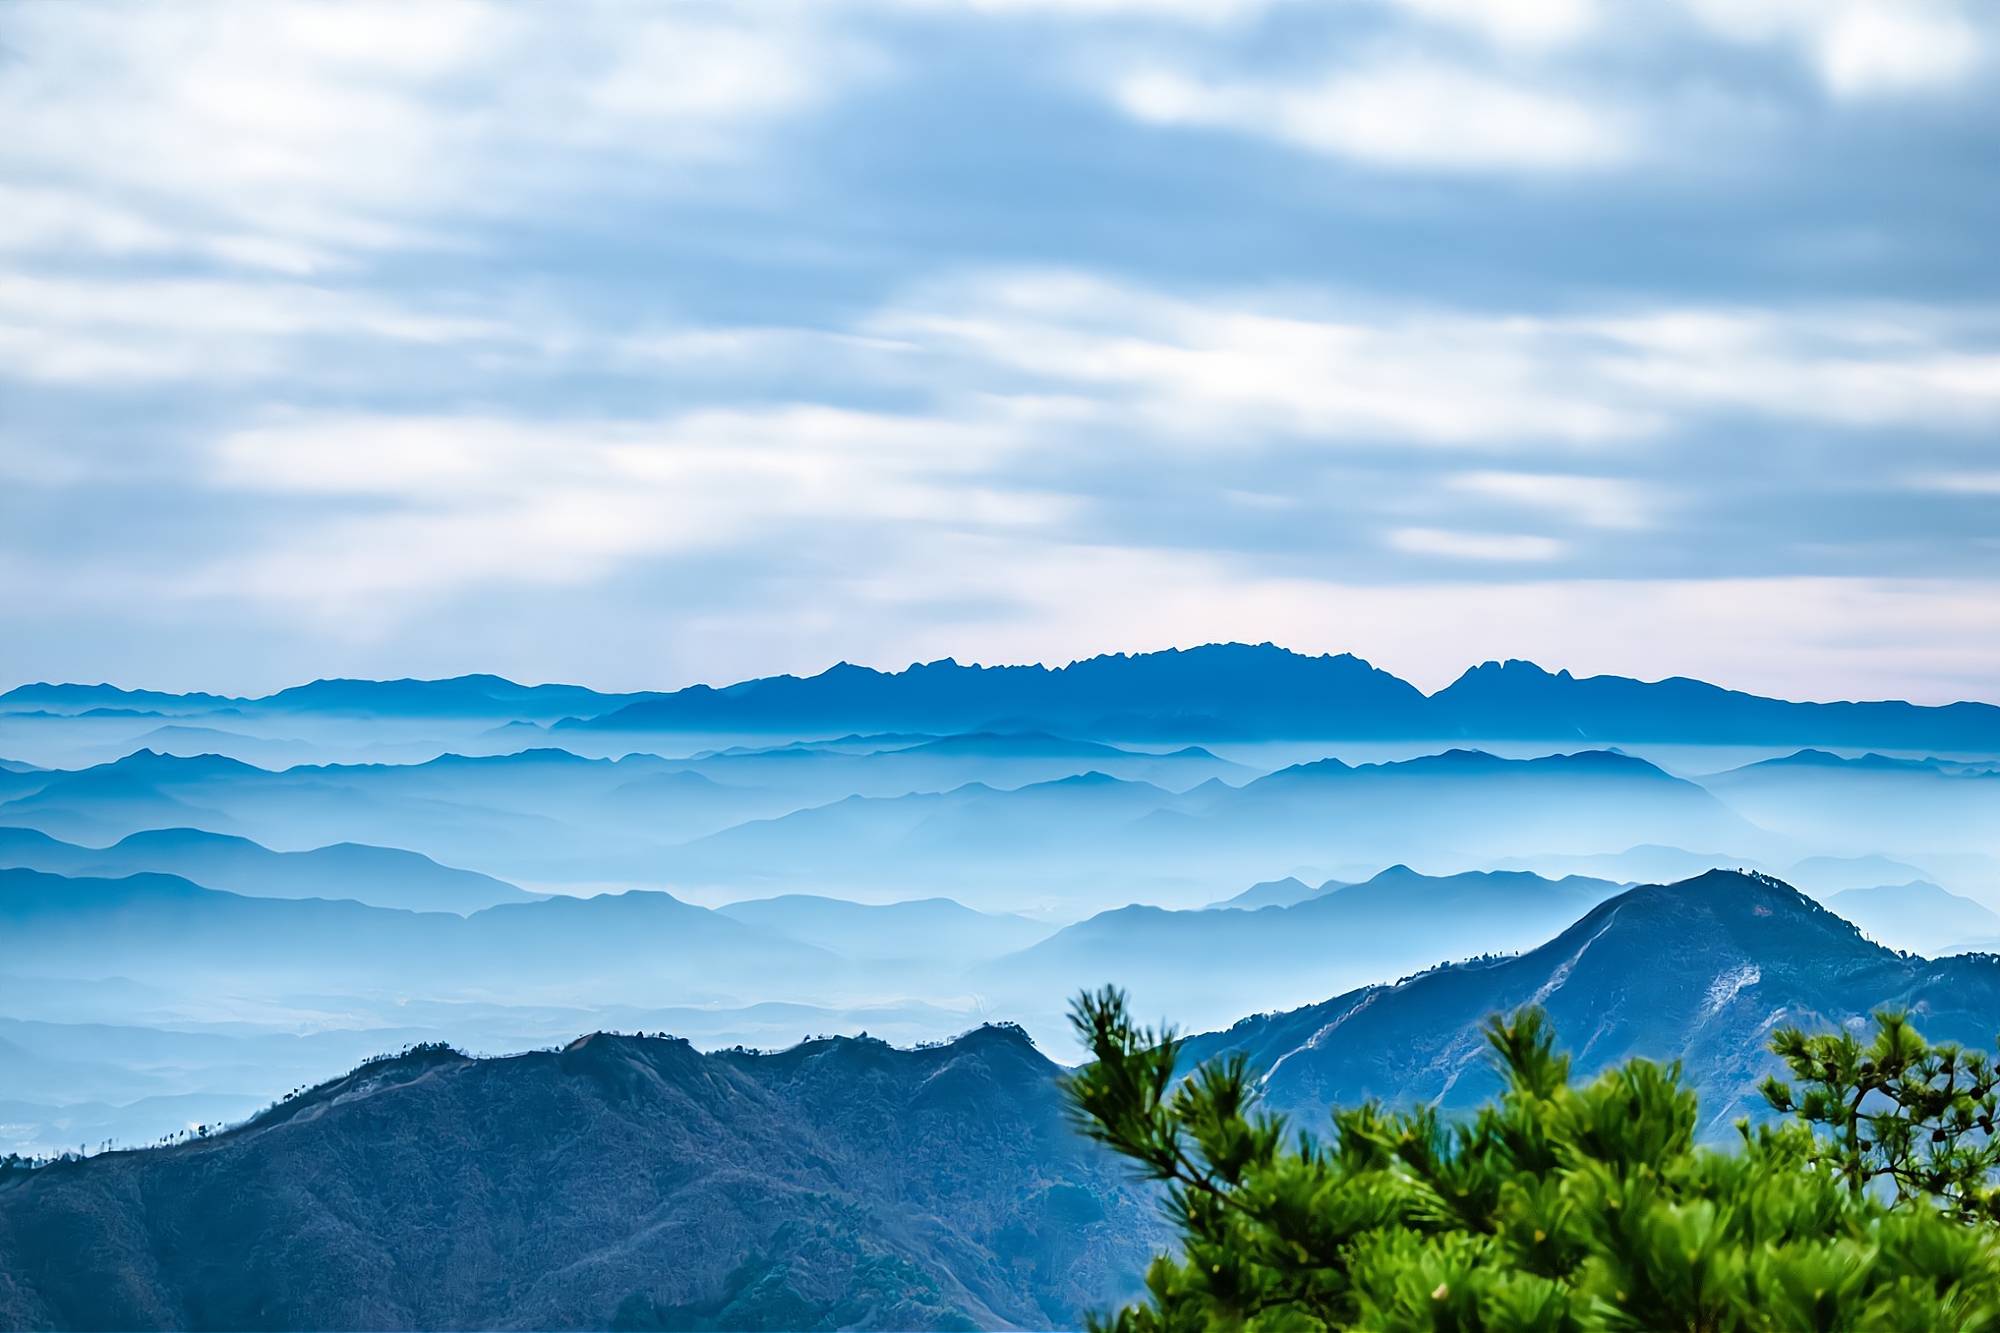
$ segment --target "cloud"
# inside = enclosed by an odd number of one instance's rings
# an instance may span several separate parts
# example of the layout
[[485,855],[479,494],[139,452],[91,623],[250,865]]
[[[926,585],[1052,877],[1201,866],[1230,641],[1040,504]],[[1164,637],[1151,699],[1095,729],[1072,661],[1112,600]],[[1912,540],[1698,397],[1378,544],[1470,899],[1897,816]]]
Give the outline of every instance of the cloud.
[[1401,528],[1389,533],[1389,544],[1396,550],[1416,555],[1485,562],[1535,562],[1552,560],[1565,553],[1566,545],[1559,540],[1544,535],[1460,532],[1428,528]]
[[1216,444],[1273,431],[1330,441],[1391,439],[1412,444],[1472,446],[1526,438],[1583,446],[1646,436],[1659,426],[1649,408],[1604,394],[1595,401],[1572,385],[1547,327],[1538,321],[1433,312],[1387,313],[1358,304],[1349,314],[1322,302],[1246,299],[1229,293],[1195,300],[1121,286],[1078,274],[1040,273],[973,278],[893,304],[866,324],[871,331],[984,364],[1027,373],[1175,436],[1200,436]]
[[229,379],[271,375],[301,368],[305,339],[333,338],[370,343],[411,344],[517,341],[519,336],[499,321],[482,317],[418,311],[387,297],[299,283],[228,279],[93,279],[39,278],[0,272],[0,377],[101,384],[134,381]]
[[1066,500],[995,483],[995,460],[1023,442],[1003,427],[800,406],[756,412],[704,411],[653,421],[532,423],[475,417],[335,417],[282,421],[224,436],[211,451],[212,484],[255,494],[314,497],[326,504],[315,520],[272,530],[254,550],[225,557],[189,580],[183,592],[199,597],[248,596],[315,614],[393,620],[439,596],[478,584],[570,585],[600,579],[642,558],[782,540],[810,526],[975,530],[1044,527],[1067,514]]
[[[1629,309],[1561,315],[1424,308],[1298,290],[1226,289],[1179,294],[1072,272],[1001,271],[924,284],[832,326],[561,327],[495,309],[432,311],[290,280],[0,281],[0,346],[13,350],[12,372],[51,385],[276,383],[300,406],[213,403],[210,420],[160,438],[193,440],[190,468],[162,451],[147,473],[206,497],[236,521],[183,538],[198,553],[145,562],[175,573],[160,596],[250,600],[277,614],[333,617],[380,629],[478,589],[594,586],[691,556],[743,559],[771,541],[824,544],[835,566],[861,558],[905,578],[943,534],[1007,533],[1013,554],[1083,543],[1233,553],[1259,571],[1331,561],[1388,584],[1415,585],[1448,564],[1635,576],[1696,560],[1715,568],[1787,569],[1893,537],[1925,564],[1949,563],[1951,532],[1890,510],[1798,541],[1782,516],[1835,512],[1839,493],[1873,468],[1871,430],[1901,432],[1900,473],[1958,475],[1948,464],[2000,417],[1988,315],[1920,308]],[[541,386],[632,384],[619,411],[443,406],[437,386],[471,361]],[[53,490],[83,486],[92,472],[79,454],[17,427],[7,472]],[[1814,482],[1726,441],[1776,424],[1797,433]],[[431,407],[335,409],[362,379],[371,390]],[[151,427],[94,466],[128,476]],[[757,386],[773,372],[783,397]]]
[[1993,19],[1970,0],[1696,0],[1700,8],[1565,0],[1034,0],[534,6],[449,0],[433,5],[14,6],[1,11],[0,136],[0,676],[186,669],[190,684],[427,667],[663,681],[913,655],[1049,656],[1236,636],[1369,651],[1419,674],[1506,652],[1622,669],[1687,669],[1752,684],[1910,679],[1912,689],[1991,694],[1992,438],[2000,426],[2000,284],[1988,259]]
[[1716,34],[1737,42],[1782,42],[1792,45],[1809,63],[1828,92],[1843,98],[1938,92],[1959,85],[1988,55],[1986,38],[1956,0],[1695,0],[1691,11]]
[[1555,513],[1584,526],[1617,530],[1636,530],[1653,526],[1654,499],[1638,483],[1618,478],[1493,471],[1455,473],[1444,480],[1454,490],[1508,504]]
[[1722,412],[1848,427],[1905,426],[1949,432],[1987,429],[2000,420],[2000,312],[1806,305],[1762,310],[1678,308],[1557,316],[1418,308],[1383,309],[1370,302],[1233,293],[1184,298],[1076,274],[1026,273],[975,278],[914,294],[867,321],[865,330],[978,366],[1032,374],[1045,390],[1079,394],[1167,435],[1204,437],[1219,447],[1250,434],[1463,447],[1529,444],[1591,448],[1652,439]]
[[2000,470],[1983,471],[1959,471],[1922,473],[1908,479],[1908,484],[1915,489],[1973,496],[2000,496]]
[[1593,30],[1601,18],[1596,0],[1510,0],[1506,3],[1491,3],[1487,0],[1393,0],[1401,8],[1419,17],[1469,28],[1504,47],[1543,50],[1575,42]]
[[[619,164],[659,189],[662,172],[728,164],[772,120],[801,111],[871,66],[859,43],[821,31],[809,8],[778,1],[751,11],[685,3],[644,10],[594,3],[554,9],[459,0],[423,5],[197,2],[123,11],[31,7],[8,14],[9,63],[0,72],[0,116],[8,125],[0,166],[34,216],[0,227],[0,244],[35,250],[94,246],[109,254],[176,249],[289,273],[322,269],[400,246],[463,246],[468,217],[489,222],[594,175],[593,163]],[[700,178],[682,173],[672,185],[693,190]]]
[[1909,424],[1948,429],[1981,429],[2000,419],[2000,325],[1993,311],[1857,307],[1793,310],[1666,310],[1574,323],[1575,330],[1604,338],[1607,350],[1591,366],[1610,383],[1625,384],[1656,400],[1750,410],[1766,415],[1857,427]]
[[915,7],[947,10],[967,7],[978,14],[1004,16],[1025,15],[1050,16],[1069,19],[1155,19],[1210,26],[1240,21],[1270,8],[1280,0],[895,0]]
[[[1513,443],[1576,450],[1640,443],[1721,414],[1857,429],[1988,430],[2000,421],[2000,311],[1902,307],[1660,308],[1558,316],[1386,306],[1361,297],[1226,291],[1188,297],[1067,271],[978,273],[922,285],[839,327],[577,328],[555,313],[496,303],[467,307],[279,279],[46,279],[0,275],[0,376],[80,383],[331,377],[344,384],[366,367],[383,386],[436,371],[396,360],[395,346],[462,360],[469,353],[543,377],[609,368],[638,377],[660,368],[710,383],[777,367],[799,387],[836,365],[847,383],[952,401],[952,413],[1031,410],[1042,420],[1138,431],[1179,447],[1271,438],[1489,449]],[[329,345],[355,350],[329,359]]]
[[1514,81],[1434,63],[1409,62],[1332,72],[1310,82],[1281,82],[1201,78],[1170,69],[1146,69],[1121,78],[1113,91],[1117,106],[1143,122],[1161,126],[1210,128],[1278,138],[1310,150],[1380,166],[1441,172],[1568,171],[1601,167],[1622,161],[1632,150],[1617,112]]

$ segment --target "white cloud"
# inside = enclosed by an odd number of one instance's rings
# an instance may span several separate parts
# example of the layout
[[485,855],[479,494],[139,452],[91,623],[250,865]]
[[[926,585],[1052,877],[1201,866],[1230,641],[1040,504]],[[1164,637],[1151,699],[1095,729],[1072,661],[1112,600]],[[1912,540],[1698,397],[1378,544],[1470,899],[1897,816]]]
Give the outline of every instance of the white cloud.
[[[813,8],[779,0],[749,10],[682,2],[643,9],[595,4],[549,7],[452,0],[422,5],[195,2],[109,11],[85,6],[16,7],[7,13],[9,58],[0,68],[0,169],[15,189],[31,192],[41,218],[82,217],[86,230],[62,235],[46,224],[0,226],[0,243],[27,250],[97,241],[108,254],[172,246],[233,262],[297,271],[389,246],[460,244],[456,226],[562,192],[597,158],[639,172],[712,165],[742,152],[762,124],[805,108],[870,67],[871,56],[854,42],[822,31]],[[682,174],[674,184],[694,189],[700,178]]]
[[1463,446],[1529,439],[1588,445],[1649,435],[1660,424],[1649,407],[1572,386],[1560,348],[1540,321],[1433,313],[1390,314],[1358,308],[1343,319],[1319,303],[1260,300],[1228,294],[1189,300],[1070,274],[1000,275],[917,295],[869,321],[869,330],[982,364],[1041,376],[1170,438],[1196,437],[1219,449],[1277,432],[1338,440],[1366,439]]
[[1039,390],[1077,396],[1102,420],[1142,425],[1158,437],[1222,449],[1272,435],[1494,449],[1523,443],[1576,449],[1661,439],[1719,412],[1846,427],[1908,426],[1951,431],[1990,429],[2000,417],[2000,313],[1806,306],[1766,310],[1691,308],[1555,317],[1381,307],[1326,298],[1226,292],[1183,298],[1070,273],[998,274],[914,293],[868,321],[863,330],[920,350],[899,352],[898,361],[982,385],[1003,371],[1032,375]]
[[1595,0],[1393,0],[1400,8],[1422,17],[1471,29],[1502,46],[1536,50],[1560,46],[1579,40],[1596,26],[1600,17]]
[[1536,534],[1474,533],[1431,528],[1412,527],[1396,529],[1389,534],[1389,543],[1394,549],[1411,554],[1481,562],[1533,562],[1553,560],[1565,553],[1567,546],[1562,540]]
[[1611,319],[1575,321],[1575,330],[1603,338],[1603,353],[1591,359],[1587,371],[1608,385],[1627,385],[1654,401],[1694,411],[1704,406],[1745,409],[1776,417],[1854,427],[1918,424],[1954,429],[1984,427],[2000,419],[2000,361],[1994,312],[1981,312],[1975,320],[1947,311],[1811,308],[1799,310],[1663,310]]
[[1142,70],[1120,80],[1113,91],[1117,104],[1134,118],[1157,125],[1214,128],[1277,138],[1314,151],[1387,167],[1449,172],[1565,171],[1606,166],[1629,156],[1628,134],[1615,110],[1472,70],[1427,63],[1403,63],[1335,72],[1307,84],[1203,78],[1167,69]]
[[1960,84],[1988,55],[1985,37],[1958,0],[1694,0],[1690,10],[1714,33],[1736,42],[1785,43],[1796,49],[1832,95],[1847,97],[1933,92]]
[[375,295],[297,283],[230,279],[146,280],[35,278],[0,271],[0,376],[52,381],[111,383],[162,380],[208,380],[270,375],[301,366],[301,340],[317,336],[405,344],[516,341],[521,335],[500,321],[475,316],[423,312]]
[[1239,21],[1272,7],[1276,0],[899,0],[914,7],[948,10],[968,8],[979,13],[999,15],[1033,14],[1072,18],[1127,18],[1162,19],[1209,26]]
[[1454,474],[1445,480],[1448,488],[1492,500],[1557,514],[1583,526],[1615,530],[1635,530],[1650,527],[1654,521],[1655,498],[1638,483],[1616,478],[1498,471],[1480,471]]
[[1830,89],[1839,95],[1854,96],[1919,90],[1957,83],[1971,71],[1981,55],[1979,33],[1957,15],[1926,12],[1905,2],[1897,5],[1874,4],[1845,7],[1820,41],[1819,66]]
[[2000,496],[2000,470],[1986,471],[1945,471],[1922,473],[1909,478],[1907,484],[1913,489],[1976,496]]
[[274,544],[225,561],[189,581],[183,591],[201,597],[240,595],[368,620],[399,616],[423,601],[477,583],[564,585],[596,579],[642,557],[722,547],[816,522],[900,526],[911,531],[1039,528],[1069,515],[1069,500],[996,484],[997,459],[1025,443],[1003,426],[808,407],[755,411],[708,410],[655,421],[523,422],[497,418],[363,416],[283,420],[226,436],[212,449],[210,483],[251,493],[364,498],[379,503],[332,507],[272,535]]

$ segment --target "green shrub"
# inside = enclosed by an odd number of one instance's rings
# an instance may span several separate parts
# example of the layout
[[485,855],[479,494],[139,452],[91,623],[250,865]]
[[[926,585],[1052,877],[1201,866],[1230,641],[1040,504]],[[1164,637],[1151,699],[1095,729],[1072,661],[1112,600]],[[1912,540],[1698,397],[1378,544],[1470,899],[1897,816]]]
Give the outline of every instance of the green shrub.
[[2000,1329],[2000,1235],[1989,1225],[1993,1072],[1985,1060],[1925,1044],[1901,1017],[1882,1014],[1874,1043],[1781,1033],[1773,1045],[1805,1090],[1767,1085],[1774,1108],[1798,1113],[1779,1125],[1740,1126],[1741,1144],[1728,1152],[1696,1146],[1697,1102],[1673,1068],[1637,1059],[1577,1086],[1538,1009],[1491,1021],[1487,1034],[1507,1085],[1496,1101],[1459,1123],[1367,1105],[1335,1111],[1329,1137],[1300,1134],[1257,1108],[1254,1080],[1241,1056],[1183,1072],[1175,1036],[1135,1027],[1117,991],[1080,998],[1073,1019],[1095,1058],[1068,1087],[1082,1126],[1163,1183],[1184,1254],[1157,1260],[1148,1274],[1149,1301],[1092,1326],[1127,1333],[1193,1329],[1666,1330]]

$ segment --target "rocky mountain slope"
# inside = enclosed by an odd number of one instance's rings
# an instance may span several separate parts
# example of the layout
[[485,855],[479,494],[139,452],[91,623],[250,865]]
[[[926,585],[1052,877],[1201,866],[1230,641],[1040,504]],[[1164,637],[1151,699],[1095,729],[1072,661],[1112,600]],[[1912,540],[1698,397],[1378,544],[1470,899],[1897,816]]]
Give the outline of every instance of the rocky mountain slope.
[[1583,1075],[1635,1056],[1680,1061],[1701,1098],[1706,1133],[1724,1134],[1735,1117],[1761,1111],[1755,1084],[1775,1067],[1764,1048],[1771,1030],[1789,1024],[1816,1031],[1861,1022],[1884,1006],[1908,1010],[1927,1037],[1991,1049],[2000,1026],[2000,957],[1971,955],[1932,960],[1890,950],[1865,939],[1854,926],[1784,883],[1763,875],[1718,870],[1678,884],[1636,887],[1597,906],[1551,941],[1525,954],[1440,968],[1389,986],[1365,987],[1309,1008],[1257,1017],[1190,1042],[1191,1060],[1239,1048],[1265,1069],[1269,1104],[1319,1125],[1328,1106],[1377,1097],[1398,1102],[1429,1101],[1450,1110],[1476,1105],[1496,1089],[1479,1028],[1488,1015],[1532,1003],[1544,1006]]

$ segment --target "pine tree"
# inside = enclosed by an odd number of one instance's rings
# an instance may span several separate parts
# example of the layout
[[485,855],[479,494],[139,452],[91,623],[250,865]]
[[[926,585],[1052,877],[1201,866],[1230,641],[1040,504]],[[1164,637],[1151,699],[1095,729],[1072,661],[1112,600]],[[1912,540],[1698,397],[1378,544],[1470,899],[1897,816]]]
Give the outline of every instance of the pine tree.
[[[1121,994],[1110,989],[1078,999],[1072,1019],[1094,1057],[1067,1085],[1082,1127],[1162,1183],[1184,1253],[1156,1260],[1146,1279],[1150,1299],[1092,1327],[1116,1333],[1209,1329],[1558,1330],[2000,1330],[2000,1231],[1965,1219],[1990,1214],[1990,1150],[1980,1138],[1993,1094],[1991,1067],[1948,1048],[1931,1048],[1889,1015],[1867,1050],[1781,1034],[1775,1046],[1807,1091],[1772,1085],[1773,1106],[1801,1113],[1777,1125],[1741,1125],[1731,1152],[1696,1145],[1697,1104],[1675,1067],[1635,1059],[1579,1086],[1539,1010],[1525,1009],[1486,1029],[1506,1086],[1496,1100],[1460,1122],[1368,1104],[1335,1110],[1329,1136],[1301,1133],[1258,1109],[1254,1078],[1241,1056],[1184,1071],[1176,1036],[1134,1026]],[[1864,1087],[1865,1133],[1839,1112]]]

